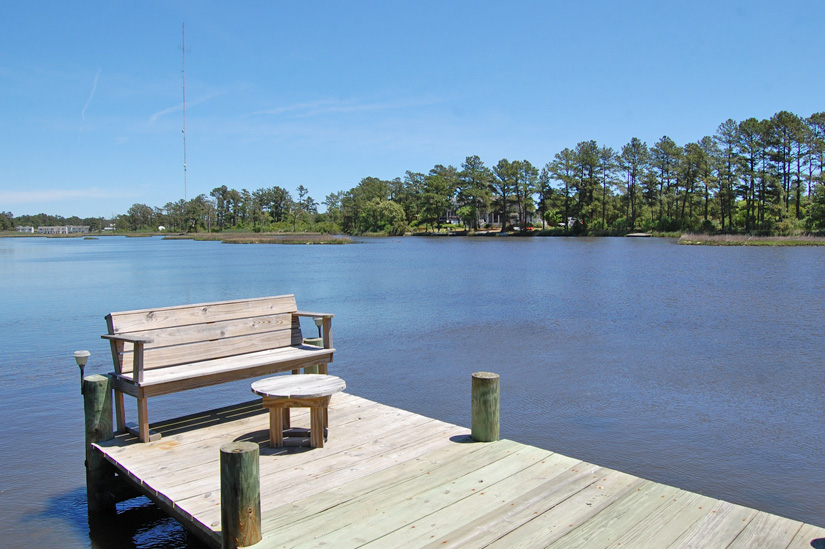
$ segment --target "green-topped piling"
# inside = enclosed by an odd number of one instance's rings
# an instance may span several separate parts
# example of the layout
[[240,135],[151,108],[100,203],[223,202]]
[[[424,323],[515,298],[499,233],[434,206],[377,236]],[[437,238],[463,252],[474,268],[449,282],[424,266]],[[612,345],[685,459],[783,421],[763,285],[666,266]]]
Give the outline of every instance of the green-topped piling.
[[105,495],[111,488],[115,475],[113,469],[100,452],[93,450],[92,444],[113,439],[112,385],[111,377],[103,375],[92,375],[83,379],[84,414],[85,422],[85,442],[87,493],[88,511],[92,513],[114,511],[114,499]]
[[487,372],[477,372],[472,375],[472,439],[479,442],[490,442],[499,440],[500,392],[499,374]]
[[231,549],[253,545],[262,540],[259,465],[259,445],[251,442],[231,442],[220,447],[221,521],[221,549]]

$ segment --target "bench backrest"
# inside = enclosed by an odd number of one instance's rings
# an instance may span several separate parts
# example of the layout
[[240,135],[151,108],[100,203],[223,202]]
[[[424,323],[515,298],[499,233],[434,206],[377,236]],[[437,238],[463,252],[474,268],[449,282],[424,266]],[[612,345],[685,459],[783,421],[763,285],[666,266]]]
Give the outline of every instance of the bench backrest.
[[[143,336],[151,338],[153,342],[144,346],[144,370],[197,361],[231,356],[263,350],[301,344],[302,336],[298,318],[292,315],[297,309],[294,295],[280,296],[189,305],[111,313],[106,318],[109,334]],[[132,343],[111,342],[116,372],[123,373],[132,372]]]

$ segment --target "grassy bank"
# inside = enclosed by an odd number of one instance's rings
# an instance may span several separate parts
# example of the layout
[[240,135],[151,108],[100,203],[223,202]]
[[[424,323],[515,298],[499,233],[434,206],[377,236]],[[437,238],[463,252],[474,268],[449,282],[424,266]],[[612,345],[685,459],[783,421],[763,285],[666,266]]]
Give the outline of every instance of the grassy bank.
[[328,245],[349,244],[353,242],[350,238],[316,233],[272,234],[248,233],[192,233],[188,234],[165,235],[163,240],[186,239],[201,241],[218,241],[228,244],[273,244]]
[[678,244],[689,245],[730,246],[825,246],[825,237],[804,235],[798,236],[772,236],[726,235],[684,234],[678,240]]

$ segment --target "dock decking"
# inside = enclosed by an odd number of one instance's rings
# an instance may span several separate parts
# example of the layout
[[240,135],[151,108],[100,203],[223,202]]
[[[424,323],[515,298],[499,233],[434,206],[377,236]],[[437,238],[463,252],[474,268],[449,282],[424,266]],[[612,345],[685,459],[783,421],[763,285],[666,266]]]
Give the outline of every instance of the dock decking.
[[[656,483],[545,450],[507,440],[490,443],[472,443],[467,429],[344,393],[333,395],[329,412],[329,437],[323,448],[290,447],[277,449],[268,447],[269,418],[260,400],[152,425],[164,438],[144,445],[128,434],[96,446],[132,484],[209,545],[220,547],[220,509],[219,446],[241,439],[260,443],[260,473],[263,540],[253,547],[507,547],[825,547],[825,529]],[[294,408],[292,426],[309,427],[309,412]]]

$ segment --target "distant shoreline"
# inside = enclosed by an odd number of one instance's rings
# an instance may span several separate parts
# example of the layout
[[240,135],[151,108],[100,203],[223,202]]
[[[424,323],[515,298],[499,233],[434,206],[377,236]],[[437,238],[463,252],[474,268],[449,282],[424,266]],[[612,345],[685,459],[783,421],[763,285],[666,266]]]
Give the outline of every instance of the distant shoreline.
[[105,237],[119,236],[129,238],[139,238],[160,236],[164,240],[181,240],[214,241],[230,244],[291,244],[336,245],[353,243],[352,239],[346,236],[340,236],[314,233],[173,233],[154,232],[98,233],[59,234],[61,235],[7,232],[0,234],[0,238],[32,238],[83,239],[90,240]]
[[[348,236],[313,233],[152,233],[139,232],[116,233],[92,233],[61,235],[2,232],[0,238],[44,238],[96,240],[101,237],[118,236],[133,238],[160,236],[164,240],[217,241],[228,244],[273,244],[296,245],[332,245],[351,244],[355,242]],[[825,236],[802,235],[794,236],[711,235],[686,233],[681,235],[667,234],[632,233],[621,235],[597,235],[616,237],[661,237],[678,238],[679,245],[732,246],[825,246]],[[596,235],[549,234],[543,231],[517,232],[501,233],[497,231],[456,231],[452,232],[430,232],[408,233],[404,236],[431,237],[439,238],[453,236],[486,237],[505,236],[514,238],[560,236],[575,238],[578,236],[597,237]],[[362,237],[392,237],[384,234],[369,234]]]

